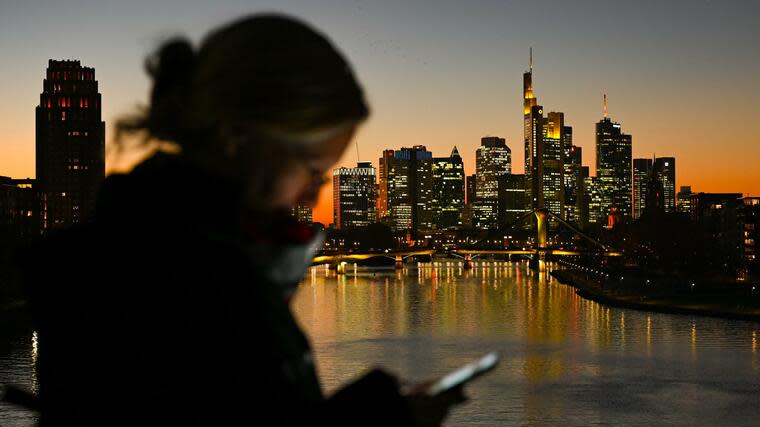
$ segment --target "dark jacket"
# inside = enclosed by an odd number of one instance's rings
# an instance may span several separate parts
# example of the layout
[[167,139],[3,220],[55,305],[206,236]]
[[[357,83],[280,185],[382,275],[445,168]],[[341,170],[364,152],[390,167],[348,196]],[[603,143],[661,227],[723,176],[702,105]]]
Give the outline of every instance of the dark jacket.
[[394,379],[376,370],[327,399],[320,388],[308,342],[297,325],[283,297],[282,284],[273,283],[267,268],[252,253],[277,253],[287,236],[280,224],[263,224],[241,214],[240,185],[205,173],[177,156],[159,154],[142,163],[128,175],[112,175],[104,182],[93,222],[48,236],[26,261],[27,281],[39,342],[37,363],[42,426],[141,425],[410,425],[410,413]]

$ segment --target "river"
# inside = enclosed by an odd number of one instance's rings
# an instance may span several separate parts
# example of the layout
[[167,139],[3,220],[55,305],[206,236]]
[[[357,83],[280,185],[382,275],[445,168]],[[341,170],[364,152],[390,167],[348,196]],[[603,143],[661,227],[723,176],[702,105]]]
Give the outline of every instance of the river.
[[[454,260],[408,266],[402,270],[349,267],[346,275],[338,275],[322,266],[309,269],[292,304],[298,320],[313,341],[319,374],[328,393],[375,365],[413,382],[435,378],[494,349],[503,357],[497,369],[466,387],[470,402],[453,410],[446,425],[479,426],[518,425],[533,426],[610,425],[751,426],[760,423],[760,380],[760,323],[692,316],[651,313],[606,307],[579,297],[572,288],[561,284],[546,274],[530,271],[525,262],[482,261],[469,271]],[[34,337],[29,334],[5,340],[0,348],[0,382],[16,382],[34,388]],[[0,404],[0,426],[25,427],[33,424],[34,416]]]

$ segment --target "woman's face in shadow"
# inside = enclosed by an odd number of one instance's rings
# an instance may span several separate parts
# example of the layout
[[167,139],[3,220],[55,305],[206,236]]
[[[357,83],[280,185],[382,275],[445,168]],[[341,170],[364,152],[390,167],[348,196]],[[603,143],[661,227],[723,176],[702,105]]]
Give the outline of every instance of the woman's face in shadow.
[[320,189],[327,180],[325,177],[334,164],[338,162],[353,136],[356,130],[355,126],[346,131],[320,143],[319,148],[315,150],[304,160],[291,163],[275,185],[276,189],[272,203],[274,208],[288,209],[297,204],[312,206],[316,203]]

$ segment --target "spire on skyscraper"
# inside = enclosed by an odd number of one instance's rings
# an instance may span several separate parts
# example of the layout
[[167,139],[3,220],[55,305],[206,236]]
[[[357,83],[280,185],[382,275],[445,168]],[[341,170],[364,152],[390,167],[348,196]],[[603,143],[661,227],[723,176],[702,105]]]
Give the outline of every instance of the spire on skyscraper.
[[532,72],[533,60],[532,49],[532,45],[530,48],[530,55],[529,68],[530,72]]
[[604,119],[608,117],[607,106],[607,99],[606,92],[603,96]]

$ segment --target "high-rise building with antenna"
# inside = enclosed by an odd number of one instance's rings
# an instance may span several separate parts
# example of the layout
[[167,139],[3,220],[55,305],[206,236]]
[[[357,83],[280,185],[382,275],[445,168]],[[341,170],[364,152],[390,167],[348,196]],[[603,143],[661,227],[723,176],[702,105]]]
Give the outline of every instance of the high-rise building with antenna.
[[604,118],[596,124],[596,176],[599,181],[603,207],[601,214],[607,216],[614,211],[618,212],[622,217],[624,221],[630,221],[632,214],[632,136],[622,132],[620,124],[612,121],[607,114],[606,93],[604,99]]
[[531,48],[529,69],[523,76],[524,138],[526,197],[528,204],[527,209],[545,208],[558,215],[564,216],[565,195],[564,197],[565,139],[570,132],[564,125],[564,114],[559,112],[552,112],[546,117],[542,106],[538,104],[533,88],[532,71],[533,67],[532,52]]
[[524,117],[524,172],[526,179],[526,197],[528,204],[527,208],[530,210],[542,204],[543,200],[539,200],[540,195],[538,189],[536,177],[540,174],[541,170],[540,162],[535,161],[542,155],[542,149],[543,109],[538,104],[534,93],[532,81],[533,58],[531,46],[530,55],[529,70],[523,74],[523,95]]

